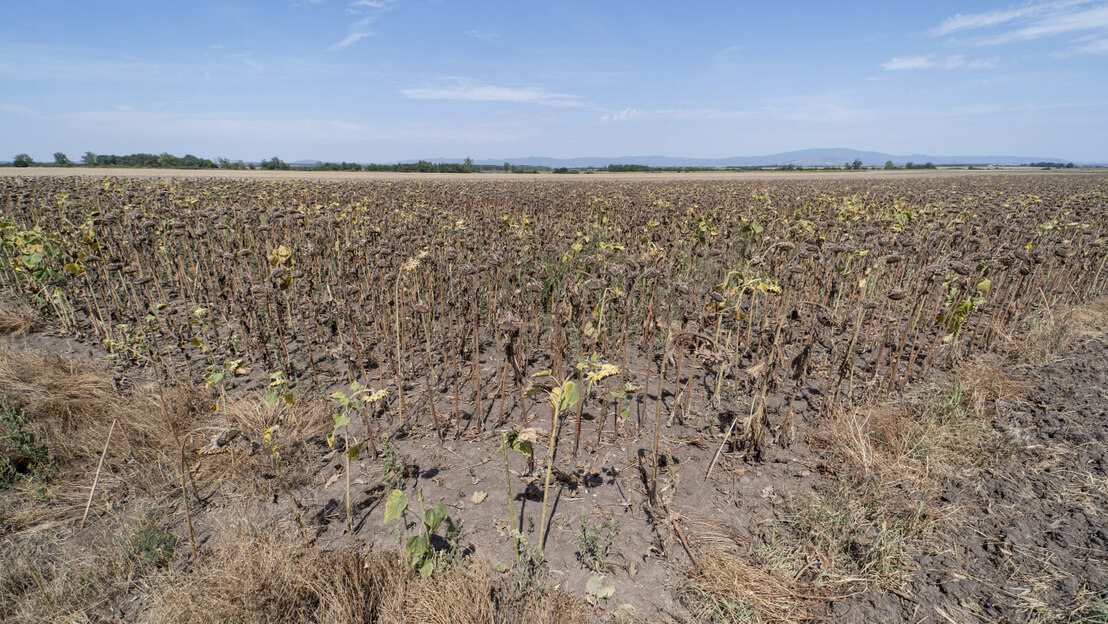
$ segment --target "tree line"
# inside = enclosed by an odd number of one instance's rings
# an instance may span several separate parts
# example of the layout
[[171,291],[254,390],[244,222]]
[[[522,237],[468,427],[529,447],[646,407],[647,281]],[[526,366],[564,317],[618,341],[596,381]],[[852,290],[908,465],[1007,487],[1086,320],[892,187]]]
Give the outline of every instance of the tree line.
[[[398,172],[465,173],[502,169],[499,165],[475,165],[470,157],[460,163],[434,163],[424,160],[411,163],[383,164],[371,164],[322,162],[306,165],[291,165],[275,156],[269,159],[264,159],[257,164],[220,157],[214,161],[188,154],[181,158],[165,152],[159,155],[144,153],[125,155],[109,155],[86,152],[76,164],[63,152],[55,152],[53,163],[37,162],[26,153],[16,155],[11,164],[16,167],[45,166],[71,166],[77,164],[88,167],[162,168],[175,169],[238,169],[287,170],[294,169],[321,171],[375,171]],[[514,170],[505,163],[505,171]]]
[[[92,152],[86,152],[82,157],[79,164],[89,167],[165,168],[180,169],[210,169],[219,168],[216,163],[208,159],[189,154],[182,157],[178,157],[168,153],[163,153],[159,155],[144,153],[139,153],[127,155],[99,155]],[[55,152],[53,163],[36,163],[31,156],[25,153],[17,155],[13,158],[12,165],[16,167],[26,167],[37,165],[70,166],[74,164],[64,152]]]

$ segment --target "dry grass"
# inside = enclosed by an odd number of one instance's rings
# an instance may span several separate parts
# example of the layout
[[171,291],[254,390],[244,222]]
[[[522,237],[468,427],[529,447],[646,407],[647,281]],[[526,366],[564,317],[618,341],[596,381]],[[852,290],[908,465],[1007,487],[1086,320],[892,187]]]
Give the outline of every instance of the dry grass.
[[175,538],[160,528],[155,517],[128,512],[106,522],[80,529],[74,526],[57,524],[0,538],[0,620],[7,622],[77,622],[111,620],[120,607],[132,610],[128,597],[140,596],[150,589],[150,583],[168,563],[165,555],[171,555]]
[[284,522],[261,526],[246,516],[227,526],[218,541],[224,546],[203,556],[187,571],[160,585],[145,619],[155,622],[236,622],[415,623],[588,622],[593,613],[583,602],[555,589],[528,595],[515,590],[508,579],[498,577],[483,563],[460,563],[435,573],[431,579],[422,579],[399,560],[396,553],[351,547],[329,552],[304,547],[296,537],[294,525]]
[[[1002,440],[988,425],[997,415],[996,402],[1017,396],[1026,386],[1010,372],[1010,364],[997,354],[986,354],[957,365],[945,384],[928,384],[915,389],[898,402],[883,402],[834,412],[819,430],[814,441],[828,453],[830,466],[836,474],[857,482],[873,478],[888,486],[910,484],[924,490],[932,488],[939,480],[977,469],[1009,453]],[[1034,320],[1025,337],[1011,342],[1001,351],[1026,363],[1041,363],[1049,360],[1055,353],[1087,338],[1108,331],[1108,300],[1103,298],[1087,305],[1040,313]]]
[[[820,426],[812,442],[825,453],[825,467],[839,478],[833,490],[789,498],[782,528],[769,545],[746,555],[702,553],[702,567],[688,570],[681,596],[704,621],[789,622],[808,620],[820,600],[871,585],[893,590],[903,584],[910,570],[909,553],[925,548],[929,537],[958,510],[936,502],[941,483],[954,476],[965,476],[1008,455],[1010,451],[989,424],[997,414],[996,401],[1019,395],[1025,385],[1010,375],[1002,358],[988,354],[957,366],[948,383],[920,385],[901,399],[834,411]],[[1082,308],[1068,313],[1067,334],[1079,335],[1095,316]]]
[[899,487],[918,492],[923,499],[944,479],[967,474],[1010,454],[1003,438],[992,429],[991,422],[997,415],[997,402],[1018,396],[1026,384],[1012,375],[1006,362],[996,354],[986,354],[958,364],[945,381],[918,385],[898,400],[887,400],[854,408],[847,407],[834,411],[815,434],[813,442],[826,452],[828,467],[841,478],[857,483],[874,481],[888,488]]
[[[255,496],[271,487],[256,477],[264,473],[278,473],[284,488],[298,488],[309,484],[312,477],[312,460],[321,454],[315,450],[331,427],[330,407],[326,402],[318,401],[290,406],[280,401],[268,406],[260,396],[252,396],[227,401],[216,413],[209,416],[203,425],[188,432],[185,437],[186,446],[193,450],[206,445],[217,432],[228,429],[241,431],[241,437],[230,446],[234,452],[202,457],[195,476],[221,486],[230,486],[231,490],[246,496]],[[267,431],[271,434],[269,440],[264,439]]]
[[[147,386],[124,392],[116,391],[110,370],[90,363],[72,363],[55,356],[0,340],[0,396],[25,413],[30,427],[42,431],[54,474],[49,480],[23,479],[0,493],[0,619],[16,622],[90,621],[109,618],[111,608],[125,603],[125,597],[138,591],[167,563],[176,539],[164,529],[166,506],[176,492],[172,482],[176,474],[172,438],[162,414],[183,420],[189,417],[189,393],[181,391],[154,392]],[[113,419],[116,424],[86,526],[80,525],[95,470]],[[166,396],[168,410],[162,410],[161,397]],[[158,515],[147,511],[160,508]]]
[[910,552],[918,550],[933,533],[942,513],[908,495],[890,493],[884,488],[874,483],[860,489],[851,484],[840,482],[835,489],[824,494],[795,496],[788,501],[785,519],[792,531],[773,547],[800,550],[805,561],[819,561],[818,571],[813,573],[812,584],[842,589],[876,586],[886,589],[895,589],[903,585],[910,567]]
[[56,474],[48,484],[25,483],[14,488],[22,494],[8,503],[2,517],[11,530],[21,530],[46,522],[71,522],[82,516],[94,473],[113,421],[117,423],[104,463],[93,507],[94,515],[111,510],[118,502],[140,495],[164,495],[176,470],[175,442],[165,420],[187,421],[193,417],[192,393],[186,390],[153,391],[153,386],[145,386],[123,393],[115,390],[110,370],[90,363],[72,363],[57,356],[0,342],[0,395],[25,412],[33,426],[42,430]]
[[1055,353],[1065,350],[1091,337],[1108,332],[1108,298],[1103,297],[1086,304],[1074,307],[1045,308],[1038,311],[1029,318],[1018,339],[1011,339],[1003,350],[1018,362],[1035,365],[1045,364],[1053,358]]
[[39,315],[32,307],[23,301],[10,295],[0,295],[0,336],[13,336],[17,337],[25,335],[39,324]]
[[725,550],[710,550],[698,554],[699,565],[686,568],[684,581],[677,591],[682,601],[692,612],[693,620],[700,622],[746,622],[755,623],[768,622],[788,624],[818,620],[813,614],[814,607],[826,598],[812,594],[813,588],[797,582],[788,576],[771,573],[761,566],[753,565],[731,551]]
[[[306,405],[266,405],[259,397],[230,400],[214,413],[201,409],[199,390],[166,388],[152,383],[119,392],[110,369],[90,363],[77,363],[0,340],[0,395],[24,411],[31,426],[43,430],[55,471],[50,482],[25,479],[0,492],[0,620],[7,622],[78,622],[110,620],[165,622],[586,622],[594,616],[589,606],[559,590],[520,587],[482,563],[459,563],[425,580],[414,574],[392,553],[347,548],[333,553],[305,545],[291,519],[243,512],[228,522],[229,509],[251,509],[259,493],[274,486],[263,474],[276,468],[287,488],[308,484],[313,450],[329,427],[328,406],[323,402]],[[234,494],[205,525],[214,531],[198,558],[179,566],[185,545],[180,515],[179,440],[187,447],[190,468],[202,492],[214,486]],[[216,428],[238,428],[249,443],[238,452],[198,458],[191,452],[206,443]],[[95,470],[113,420],[116,424],[86,526],[79,525]]]

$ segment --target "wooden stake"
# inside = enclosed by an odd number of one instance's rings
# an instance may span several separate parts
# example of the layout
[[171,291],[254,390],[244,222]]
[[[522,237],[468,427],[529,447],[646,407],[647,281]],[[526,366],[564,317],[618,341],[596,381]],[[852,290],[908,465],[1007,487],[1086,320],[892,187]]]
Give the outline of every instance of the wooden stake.
[[102,467],[117,420],[113,419],[98,466],[83,515],[79,526],[83,528],[90,510],[91,505],[98,482]]

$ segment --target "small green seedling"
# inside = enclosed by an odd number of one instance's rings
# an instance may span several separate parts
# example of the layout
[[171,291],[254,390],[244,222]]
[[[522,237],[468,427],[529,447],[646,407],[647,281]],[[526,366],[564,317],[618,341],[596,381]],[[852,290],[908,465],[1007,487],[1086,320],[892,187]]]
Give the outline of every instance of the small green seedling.
[[622,389],[610,391],[610,394],[619,401],[619,405],[627,404],[619,412],[619,416],[620,422],[626,422],[629,416],[629,412],[633,397],[641,388],[631,382],[627,382]]
[[268,374],[271,380],[264,395],[264,399],[267,405],[272,405],[278,401],[282,401],[286,404],[290,406],[294,404],[295,400],[294,394],[289,390],[289,385],[283,371],[278,370]]
[[[548,504],[548,497],[551,481],[554,454],[556,443],[560,415],[567,410],[576,405],[580,398],[577,384],[570,380],[559,382],[555,379],[556,385],[548,390],[548,401],[551,406],[552,414],[551,428],[549,436],[550,440],[546,460],[546,470],[544,479],[542,512],[538,548],[541,555],[545,540],[546,515]],[[546,370],[531,376],[534,378],[546,376],[552,376],[550,371]]]
[[349,432],[350,416],[349,411],[361,412],[366,405],[380,400],[387,395],[387,391],[383,390],[373,392],[355,380],[350,386],[351,395],[340,391],[334,392],[329,396],[340,405],[340,411],[333,414],[333,429],[327,438],[327,444],[333,448],[340,430],[342,430],[344,446],[344,456],[346,477],[345,498],[348,531],[352,531],[352,518],[350,488],[351,482],[350,460],[357,460],[360,456],[363,445],[368,441],[372,444],[371,437],[367,435],[366,439],[352,443],[352,437]]
[[[408,564],[424,578],[429,578],[433,573],[438,556],[431,543],[431,538],[436,535],[440,527],[445,529],[444,539],[451,543],[455,542],[459,531],[458,527],[452,518],[447,515],[445,506],[441,501],[428,509],[424,508],[421,489],[417,495],[420,508],[420,534],[412,536],[405,542],[405,552]],[[402,490],[393,490],[386,501],[384,520],[387,523],[400,519],[403,526],[408,529],[412,526],[404,521],[410,502],[409,498]]]

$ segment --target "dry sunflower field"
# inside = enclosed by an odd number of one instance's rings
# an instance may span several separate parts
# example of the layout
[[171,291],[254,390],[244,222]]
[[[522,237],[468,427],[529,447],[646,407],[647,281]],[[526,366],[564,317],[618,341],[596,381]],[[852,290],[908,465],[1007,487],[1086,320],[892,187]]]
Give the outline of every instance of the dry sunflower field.
[[[1025,463],[1032,444],[998,424],[1028,383],[1011,372],[1046,363],[1066,339],[1103,332],[1108,177],[1088,174],[965,177],[578,181],[497,179],[283,180],[84,177],[0,178],[0,328],[8,335],[0,359],[2,480],[0,495],[0,615],[7,621],[735,621],[882,620],[987,621],[1017,615],[1032,622],[1105,617],[1104,542],[1078,544],[1088,568],[1042,567],[1031,584],[989,579],[961,593],[927,594],[918,559],[938,553],[944,536],[964,537],[972,505],[949,493],[1004,466]],[[1077,486],[1091,525],[1108,483],[1086,461]],[[1103,448],[1102,430],[1079,448]],[[1085,574],[1077,586],[1048,579]],[[1027,571],[998,563],[993,575]]]

